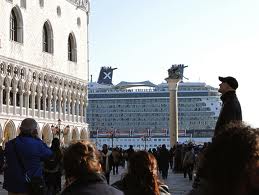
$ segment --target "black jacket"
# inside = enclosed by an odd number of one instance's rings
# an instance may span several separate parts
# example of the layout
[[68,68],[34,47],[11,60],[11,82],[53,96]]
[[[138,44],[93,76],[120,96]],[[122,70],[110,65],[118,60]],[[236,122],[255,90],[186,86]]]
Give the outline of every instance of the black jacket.
[[103,175],[99,174],[95,173],[97,174],[89,174],[79,179],[78,179],[66,188],[65,189],[61,194],[62,195],[123,195],[123,192],[122,192],[107,184],[105,177]]
[[235,92],[236,91],[229,91],[221,96],[222,104],[223,102],[222,107],[217,121],[215,129],[214,136],[218,134],[222,129],[224,129],[227,124],[232,121],[242,121],[242,112],[240,104]]
[[[137,181],[132,182],[124,178],[123,179],[118,181],[111,185],[114,187],[124,192],[125,195],[144,195],[144,194],[138,185],[134,185],[134,184],[132,185],[136,187],[135,188],[130,185],[130,183],[133,183]],[[160,195],[170,195],[170,193],[167,185],[161,184],[159,186]]]

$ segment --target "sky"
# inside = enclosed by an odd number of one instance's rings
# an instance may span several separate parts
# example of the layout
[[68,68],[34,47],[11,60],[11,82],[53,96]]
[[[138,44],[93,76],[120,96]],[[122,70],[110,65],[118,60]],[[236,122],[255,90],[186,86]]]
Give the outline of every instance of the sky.
[[113,84],[117,84],[121,81],[135,82],[148,80],[156,84],[163,83],[168,75],[167,70],[174,64],[184,64],[189,66],[185,69],[184,76],[190,80],[183,80],[189,82],[203,82],[216,88],[220,83],[217,76],[233,76],[238,80],[239,84],[237,91],[237,95],[240,101],[242,108],[244,121],[253,127],[259,128],[259,78],[259,0],[137,0],[91,0],[91,6],[89,30],[90,63],[89,72],[93,77],[93,81],[97,81],[101,66],[110,66],[118,68],[113,74]]

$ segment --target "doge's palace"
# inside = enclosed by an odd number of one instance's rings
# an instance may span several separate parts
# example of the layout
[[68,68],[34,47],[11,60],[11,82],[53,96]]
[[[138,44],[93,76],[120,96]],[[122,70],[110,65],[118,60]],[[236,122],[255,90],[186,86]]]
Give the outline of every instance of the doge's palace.
[[0,2],[0,95],[0,143],[3,144],[19,134],[19,125],[24,118],[31,117],[35,119],[39,124],[38,131],[39,137],[43,139],[47,144],[51,143],[53,137],[59,137],[65,146],[73,140],[88,139],[88,126],[85,120],[87,101],[88,61],[88,34],[89,12],[89,1],[83,0],[2,0]]

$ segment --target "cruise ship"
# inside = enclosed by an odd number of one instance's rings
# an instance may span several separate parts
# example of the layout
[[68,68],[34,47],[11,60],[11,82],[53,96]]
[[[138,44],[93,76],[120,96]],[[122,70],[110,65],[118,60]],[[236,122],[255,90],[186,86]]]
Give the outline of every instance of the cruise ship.
[[[112,83],[113,70],[117,68],[107,67],[102,67],[97,82],[89,82],[88,93],[87,121],[89,125],[90,133],[90,138],[95,142],[99,148],[104,144],[114,147],[119,147],[126,149],[131,145],[137,149],[144,149],[155,148],[163,144],[170,148],[169,129],[169,98],[168,83],[163,83],[156,85],[149,81],[137,82],[127,82],[123,81],[114,86]],[[190,141],[198,143],[206,142],[210,141],[213,134],[215,125],[220,111],[221,105],[220,96],[217,88],[210,86],[203,82],[180,82],[178,89],[178,126],[179,142],[186,142]]]

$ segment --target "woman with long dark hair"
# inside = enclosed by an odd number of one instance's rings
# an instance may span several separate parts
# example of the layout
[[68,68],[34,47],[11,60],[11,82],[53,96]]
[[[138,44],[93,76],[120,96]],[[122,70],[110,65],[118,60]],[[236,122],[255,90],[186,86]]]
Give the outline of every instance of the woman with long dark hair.
[[90,142],[86,141],[80,141],[69,146],[66,150],[64,154],[64,167],[66,179],[66,186],[64,190],[60,195],[79,195],[83,194],[88,195],[123,195],[123,192],[122,192],[107,184],[105,177],[102,172],[102,169],[100,161],[100,152],[96,149],[95,145]]
[[128,172],[126,174],[123,179],[119,181],[114,183],[112,186],[113,186],[120,190],[124,192],[125,195],[169,195],[168,187],[160,182],[158,178],[157,171],[157,162],[154,156],[151,154],[145,151],[138,151],[133,154],[129,160]]

